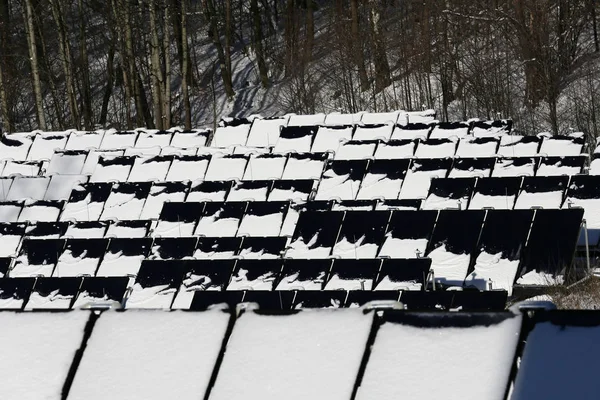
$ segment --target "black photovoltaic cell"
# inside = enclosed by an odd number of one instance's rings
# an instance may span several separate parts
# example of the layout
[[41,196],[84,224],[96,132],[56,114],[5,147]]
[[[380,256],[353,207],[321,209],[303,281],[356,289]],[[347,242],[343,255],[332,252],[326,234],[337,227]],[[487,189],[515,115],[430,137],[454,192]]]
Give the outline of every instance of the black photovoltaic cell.
[[136,278],[135,283],[140,285],[142,288],[146,288],[165,285],[169,288],[178,289],[183,278],[183,272],[181,268],[174,268],[172,263],[166,263],[160,260],[144,260],[142,263]]
[[455,210],[442,210],[439,214],[437,222],[432,236],[428,246],[427,254],[442,245],[446,244],[446,250],[454,254],[472,254],[478,241],[479,236],[482,226],[485,211],[473,210],[467,210],[463,211]]
[[571,197],[579,199],[600,199],[600,176],[584,175],[578,176],[572,176],[566,195],[567,197]]
[[242,302],[244,292],[240,291],[196,291],[193,296],[193,298],[189,309],[195,311],[202,311],[218,305],[225,304],[231,309],[235,309],[236,305]]
[[[354,289],[352,290],[370,290],[373,286],[379,270],[381,262],[379,259],[335,259],[328,276],[326,285],[329,290],[336,290],[343,289],[343,287],[329,287],[332,283],[332,278],[337,277],[337,279],[344,281],[350,281],[361,282],[362,287]],[[342,283],[340,286],[344,286]]]
[[411,211],[405,210],[393,211],[387,230],[387,231],[393,238],[402,239],[420,239],[424,238],[429,239],[432,235],[434,226],[438,216],[438,211],[432,210]]
[[516,196],[521,185],[522,177],[491,177],[489,178],[484,178],[478,179],[474,191],[475,193],[479,193],[488,196]]
[[[185,260],[177,262],[178,268],[182,269],[184,279],[194,279],[190,286],[194,286],[197,291],[216,290],[220,291],[225,290],[230,281],[236,261],[237,260]],[[174,268],[176,266],[165,266]],[[171,263],[172,261],[167,261]]]
[[302,286],[302,282],[313,282],[320,286],[321,290],[324,286],[325,281],[332,264],[332,259],[313,259],[309,260],[299,259],[285,259],[283,263],[283,267],[278,284],[283,280],[294,289]]
[[256,280],[261,277],[262,277],[268,285],[269,281],[272,286],[270,290],[274,289],[275,284],[278,280],[282,268],[283,260],[279,259],[259,260],[251,260],[241,259],[237,261],[231,279],[230,285],[242,282],[240,286],[246,286],[243,282]]
[[51,277],[41,277],[36,280],[32,293],[38,293],[41,297],[56,296],[72,297],[71,304],[73,304],[82,282],[83,277],[63,277],[59,278]]
[[[429,196],[434,195],[441,198],[451,199],[456,200],[465,198],[470,198],[474,189],[476,178],[432,178],[429,190]],[[468,204],[462,205],[462,209],[467,209]]]
[[[111,183],[88,183],[86,184],[82,184],[72,190],[68,203],[72,203],[84,201],[89,194],[90,197],[90,202],[99,202],[104,203],[108,198],[111,192],[113,184]],[[84,190],[77,190],[82,189]]]
[[333,212],[307,211],[300,214],[293,237],[293,242],[301,238],[305,244],[308,244],[315,235],[317,235],[316,240],[313,247],[332,247],[336,241],[341,223],[344,216],[344,212]]
[[385,235],[385,231],[390,215],[390,211],[347,211],[343,219],[341,230],[338,237],[338,242],[345,238],[348,242],[353,243],[364,237],[362,244],[370,243],[377,244],[381,244]]
[[[1,309],[12,309],[21,310],[26,303],[33,289],[36,279],[34,278],[8,278],[6,279],[0,279],[0,304],[2,304]],[[21,300],[20,304],[4,304],[2,303],[7,303],[12,300],[16,302]]]
[[152,247],[152,256],[162,260],[175,259],[181,259],[185,257],[191,257],[193,254],[196,246],[197,238],[195,237],[184,237],[182,238],[155,238]]
[[294,309],[317,308],[343,308],[345,304],[347,295],[347,291],[342,290],[326,291],[313,291],[302,290],[296,291],[292,307]]
[[237,254],[243,256],[248,253],[254,253],[252,254],[260,253],[262,259],[266,255],[271,255],[278,258],[284,251],[286,247],[287,239],[286,237],[244,237]]
[[524,177],[522,183],[521,190],[525,191],[529,193],[538,193],[559,191],[563,191],[563,195],[567,187],[570,177],[568,176],[548,176],[546,177]]
[[66,222],[37,222],[28,226],[27,227],[24,236],[31,237],[42,237],[55,236],[60,237],[64,235],[66,231],[69,224]]
[[348,292],[347,298],[345,304],[346,308],[360,307],[365,305],[366,303],[376,301],[399,301],[401,292],[396,290],[366,291],[360,290],[353,290]]
[[200,217],[204,208],[205,203],[199,202],[188,202],[184,203],[180,202],[166,202],[163,206],[159,219],[159,220],[171,222],[196,222]]
[[521,270],[518,276],[522,276],[532,271],[542,272],[553,275],[561,273],[571,265],[578,238],[584,210],[579,208],[558,210],[537,210],[535,216],[525,251]]
[[124,296],[127,289],[129,278],[127,277],[85,277],[79,291],[80,294],[85,292],[87,296],[98,299],[102,299],[105,301],[115,301],[122,302]]
[[413,283],[423,285],[431,266],[431,259],[427,258],[420,258],[416,259],[384,259],[377,279],[376,286],[385,278],[393,283],[396,283],[399,287],[403,287],[406,283],[415,282]]
[[146,257],[151,249],[152,243],[152,238],[112,238],[107,246],[106,253],[119,254],[124,257],[141,256]]
[[400,300],[404,305],[407,310],[416,311],[445,311],[453,309],[458,309],[462,311],[499,311],[504,310],[507,298],[507,291],[441,291],[437,291],[403,291],[401,295]]
[[472,170],[489,170],[490,174],[496,162],[496,158],[492,157],[486,158],[459,158],[455,159],[451,170],[467,171]]
[[478,248],[490,254],[502,253],[502,257],[511,260],[516,260],[520,259],[523,252],[534,214],[534,210],[489,210],[482,230]]

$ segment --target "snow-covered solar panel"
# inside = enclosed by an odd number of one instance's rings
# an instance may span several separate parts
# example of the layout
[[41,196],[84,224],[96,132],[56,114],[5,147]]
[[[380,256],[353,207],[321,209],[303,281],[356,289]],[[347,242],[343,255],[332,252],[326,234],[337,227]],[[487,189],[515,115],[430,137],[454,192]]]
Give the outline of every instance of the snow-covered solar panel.
[[431,109],[427,109],[420,111],[401,111],[398,118],[397,123],[405,125],[411,123],[409,124],[416,123],[429,123],[435,121],[436,115],[435,110]]
[[101,156],[109,157],[116,157],[124,155],[124,150],[91,150],[86,158],[81,174],[92,175],[97,167],[99,160]]
[[28,238],[23,239],[18,257],[16,257],[14,266],[10,273],[10,277],[46,276],[47,277],[51,276],[62,250],[65,241],[61,239],[38,239]]
[[366,172],[368,160],[341,160],[339,161],[330,161],[327,165],[322,177],[315,196],[315,200],[329,200],[333,199],[352,200],[356,198],[361,182]]
[[505,210],[489,210],[487,214],[478,245],[478,249],[474,255],[474,263],[470,270],[471,271],[465,280],[465,286],[473,286],[481,290],[491,290],[504,289],[511,295],[514,282],[519,269],[525,245],[530,229],[534,212],[530,210],[509,211]]
[[393,259],[404,259],[419,258],[424,256],[429,241],[439,212],[430,210],[426,211],[417,211],[399,210],[393,212],[386,230],[378,256],[381,257],[389,257]]
[[60,218],[61,221],[71,220],[80,221],[94,221],[99,219],[103,211],[105,203],[111,193],[112,183],[88,183],[75,186],[72,191],[68,201],[64,208]]
[[[194,399],[204,394],[209,384],[211,377],[230,318],[229,314],[219,311],[212,311],[196,315],[180,312],[166,313],[130,312],[123,313],[104,313],[96,323],[92,334],[86,346],[86,355],[80,364],[69,394],[72,399],[91,400],[106,398],[159,398],[173,396],[179,399]],[[183,352],[189,356],[188,361],[183,363],[179,355]],[[105,366],[115,364],[110,369]]]
[[[350,398],[373,320],[372,314],[364,314],[358,310],[346,310],[342,312],[333,312],[326,310],[314,310],[279,316],[265,315],[255,312],[247,312],[237,319],[214,386],[209,396],[212,400],[250,398],[260,397],[265,400],[286,398],[291,400],[312,398],[343,399]],[[310,373],[306,372],[310,365]]]
[[374,159],[408,159],[413,157],[417,145],[417,141],[411,140],[391,140],[386,142],[380,142],[374,154]]
[[239,180],[243,177],[249,157],[244,155],[227,155],[221,156],[217,155],[213,155],[207,169],[204,179],[210,181]]
[[[400,312],[385,311],[380,318],[377,331],[368,362],[356,398],[360,400],[371,399],[391,399],[404,397],[414,399],[442,398],[447,399],[463,399],[468,393],[468,397],[500,400],[505,398],[506,387],[513,367],[513,360],[519,341],[522,317],[511,313],[477,314],[462,313],[444,314],[408,314]],[[443,360],[452,360],[452,369],[443,361],[423,360],[423,349],[427,349]],[[474,379],[464,379],[464,374],[478,378]]]
[[358,160],[367,159],[373,157],[376,148],[378,144],[378,141],[374,140],[365,141],[357,140],[342,142],[339,147],[335,153],[334,158],[336,160]]
[[575,156],[581,154],[585,141],[584,137],[553,136],[552,136],[545,136],[542,141],[539,153],[548,156]]
[[500,145],[498,149],[498,155],[506,157],[530,157],[538,154],[542,139],[536,136],[505,135],[500,137]]
[[158,237],[153,240],[150,254],[147,258],[151,260],[178,260],[191,258],[195,250],[197,239],[196,237],[172,238],[174,237]]
[[[554,157],[542,157],[536,172],[536,176],[545,176],[576,175],[581,173],[586,163],[587,155],[582,155],[578,156]],[[593,161],[590,170],[590,175],[599,174],[594,172]]]
[[58,260],[52,276],[57,277],[72,277],[84,275],[94,276],[107,247],[108,243],[108,239],[67,239],[65,246]]
[[10,159],[22,161],[25,161],[32,145],[34,136],[29,133],[16,133],[18,134],[0,135],[0,159]]
[[[566,193],[563,208],[580,207],[584,209],[584,217],[588,229],[589,239],[590,243],[597,243],[600,239],[600,177],[596,176],[589,176],[581,175],[572,177]],[[579,240],[579,244],[585,244],[583,231]]]
[[332,211],[373,211],[376,201],[372,200],[344,200],[338,201],[333,203],[332,207]]
[[293,127],[300,126],[309,126],[320,125],[324,124],[325,120],[325,114],[321,113],[316,114],[306,114],[304,115],[290,114],[287,126]]
[[337,240],[332,250],[333,257],[345,258],[362,259],[375,258],[384,239],[385,231],[390,215],[390,211],[348,211],[345,214]]
[[274,181],[271,190],[268,195],[267,201],[307,201],[312,191],[315,184],[314,180],[309,179],[305,180],[280,180]]
[[495,138],[480,138],[469,136],[461,138],[455,155],[458,157],[472,158],[485,157],[495,157],[497,150],[499,144],[499,140]]
[[107,230],[109,223],[105,221],[82,221],[80,222],[73,222],[67,223],[68,225],[66,231],[63,236],[66,238],[103,238]]
[[126,181],[136,160],[136,156],[105,156],[103,155],[99,157],[98,162],[90,178],[89,182],[111,182],[109,181],[124,182]]
[[183,237],[192,236],[194,230],[204,208],[204,203],[188,202],[184,203],[170,202],[164,204],[157,224],[154,229],[153,236],[158,237]]
[[5,201],[7,200],[7,196],[10,190],[10,188],[13,182],[13,178],[0,178],[0,201]]
[[308,309],[329,309],[342,308],[345,306],[348,292],[343,290],[313,291],[306,291],[302,290],[294,293],[292,300],[291,309],[295,310]]
[[156,147],[146,148],[129,148],[125,149],[124,154],[126,156],[132,156],[146,158],[159,156],[161,152],[161,148],[158,146],[154,146]]
[[422,123],[412,123],[405,125],[396,125],[391,136],[391,139],[398,140],[426,140],[429,136],[433,128],[433,125]]
[[65,203],[61,201],[55,201],[35,200],[33,201],[26,201],[19,215],[18,222],[28,222],[26,221],[34,222],[38,221],[43,222],[56,222]]
[[432,259],[431,269],[435,270],[435,280],[445,284],[461,286],[468,273],[472,257],[475,252],[485,215],[485,211],[473,211],[441,210],[427,249],[426,256]]
[[557,209],[561,208],[569,180],[569,176],[554,176],[550,177],[525,177],[518,195],[514,208],[517,209],[542,208]]
[[423,199],[427,196],[432,178],[445,178],[452,164],[452,159],[449,158],[445,159],[429,159],[413,160],[404,180],[399,195],[398,199]]
[[80,287],[79,292],[72,306],[73,309],[98,305],[105,305],[106,303],[115,302],[122,303],[128,284],[129,279],[126,277],[84,277]]
[[271,181],[242,181],[240,182],[235,182],[227,197],[227,201],[266,201],[273,182]]
[[186,156],[193,156],[197,155],[198,149],[199,148],[180,148],[172,146],[166,146],[160,148],[160,153],[158,154],[165,156],[165,155]]
[[269,118],[258,118],[254,119],[250,130],[246,144],[248,146],[252,146],[267,147],[275,145],[279,137],[280,131],[282,126],[287,126],[289,119],[289,115],[281,117]]
[[38,133],[35,137],[27,156],[27,160],[50,160],[55,150],[63,150],[67,142],[68,137],[68,133],[64,132],[45,132],[43,133]]
[[464,122],[442,122],[435,125],[432,130],[429,137],[431,139],[439,139],[450,138],[454,137],[458,139],[462,138],[468,135],[470,127],[468,123]]
[[279,236],[289,203],[285,202],[265,202],[255,201],[248,204],[238,230],[237,236]]
[[304,179],[320,179],[327,160],[327,154],[323,153],[318,153],[314,154],[310,153],[303,153],[299,154],[290,154],[281,179],[293,180]]
[[361,122],[364,124],[386,124],[390,123],[395,125],[401,112],[399,111],[392,111],[390,112],[383,112],[379,113],[375,112],[364,112],[362,115]]
[[484,137],[498,137],[510,134],[512,129],[512,120],[497,120],[493,121],[476,121],[472,123],[471,130],[471,134],[475,137],[483,138]]
[[394,125],[390,123],[383,123],[379,124],[362,124],[356,126],[352,140],[356,141],[379,140],[390,140],[394,126]]
[[375,285],[374,290],[379,291],[414,290],[421,290],[423,286],[431,265],[431,259],[427,258],[415,258],[411,259],[383,259],[380,270]]
[[99,277],[132,276],[137,274],[142,262],[148,255],[151,249],[152,239],[148,238],[113,238],[110,241],[95,275]]
[[348,141],[352,139],[353,131],[353,126],[349,125],[340,125],[338,126],[319,126],[310,151],[313,153],[332,151],[333,152],[337,151],[341,141]]
[[496,162],[496,158],[456,158],[448,176],[449,178],[472,177],[489,177]]
[[27,225],[25,232],[23,237],[32,237],[40,239],[57,239],[65,235],[69,224],[65,222],[35,222]]
[[197,151],[197,155],[232,155],[234,150],[235,150],[235,146],[231,146],[227,147],[199,147]]
[[189,148],[202,147],[206,145],[210,130],[191,130],[193,131],[174,132],[171,141],[170,146],[174,147],[183,148]]
[[44,200],[50,201],[51,200],[68,200],[74,187],[78,185],[88,183],[88,176],[84,175],[52,175],[44,196]]
[[292,240],[285,256],[291,258],[321,258],[329,256],[334,245],[335,245],[339,230],[344,216],[344,212],[305,211],[300,214]]
[[489,208],[492,209],[506,209],[510,210],[514,208],[515,201],[521,186],[522,178],[518,177],[503,177],[501,178],[484,178],[478,179],[470,202],[468,208],[473,210]]
[[181,182],[165,182],[161,183],[154,183],[152,186],[144,204],[139,218],[144,220],[151,219],[158,219],[163,207],[164,203],[169,202],[183,202],[186,196],[189,186],[189,184]]
[[520,400],[538,398],[594,398],[600,389],[600,384],[594,373],[600,354],[595,344],[600,333],[600,323],[597,312],[566,310],[535,314],[530,322],[532,328],[525,339],[526,343],[519,368],[511,395],[512,400]]
[[430,139],[422,141],[419,141],[415,152],[414,157],[423,159],[442,158],[455,156],[458,140],[455,138],[440,138],[438,139]]
[[173,301],[176,291],[179,287],[183,278],[183,272],[178,268],[174,268],[170,265],[165,265],[161,261],[145,260],[142,264],[139,270],[134,284],[125,306],[126,309],[168,309]]
[[407,172],[410,160],[385,160],[381,159],[373,161],[369,165],[366,174],[363,179],[359,190],[355,198],[369,200],[377,198],[392,199],[397,199],[404,178]]
[[170,145],[173,136],[173,132],[166,131],[150,130],[143,130],[139,132],[137,140],[135,143],[135,147],[140,149],[145,148],[159,147],[160,148],[165,147]]
[[138,132],[134,131],[128,131],[118,132],[113,130],[109,130],[105,132],[105,133],[99,149],[105,150],[116,149],[125,149],[129,147],[134,147],[138,136]]
[[77,151],[82,150],[96,149],[100,147],[102,141],[105,133],[106,132],[101,130],[99,131],[92,131],[88,132],[84,131],[72,131],[69,136],[69,137],[65,146],[65,150],[73,150]]
[[378,274],[381,260],[368,259],[345,259],[335,260],[329,274],[323,290],[364,290],[371,291],[374,285],[374,282]]
[[241,220],[244,216],[247,205],[245,202],[228,202],[224,203],[218,202],[211,202],[206,203],[194,232],[194,235],[218,237],[236,236]]
[[270,154],[270,149],[268,148],[259,147],[247,146],[239,145],[234,147],[232,154],[254,155],[263,154]]
[[[0,334],[2,342],[10,345],[4,346],[0,352],[3,361],[0,365],[2,391],[5,398],[10,399],[30,400],[43,399],[60,399],[63,392],[64,383],[69,375],[72,362],[81,344],[85,329],[90,314],[83,312],[55,313],[27,313],[1,312],[0,317],[0,322],[4,328]],[[44,340],[40,340],[40,336],[31,332],[44,332]]]
[[224,125],[222,123],[217,127],[210,146],[229,147],[227,146],[245,145],[248,139],[251,123],[251,122],[245,119],[232,121]]
[[18,176],[14,178],[9,190],[6,199],[10,201],[13,200],[25,200],[29,199],[34,200],[43,200],[50,181],[50,177],[24,177]]
[[67,310],[71,308],[71,305],[77,295],[82,279],[82,278],[73,277],[53,278],[42,277],[37,279],[30,296],[24,308],[26,310]]
[[54,153],[47,168],[46,173],[47,175],[62,174],[80,174],[83,169],[88,153],[87,151],[60,151]]
[[273,149],[273,153],[304,152],[310,152],[318,127],[316,126],[288,126],[286,127],[282,127],[279,138]]
[[8,177],[17,175],[28,176],[38,176],[40,172],[42,166],[42,162],[38,161],[21,161],[7,160],[2,171],[2,177]]
[[250,156],[249,161],[243,176],[242,180],[263,180],[274,179],[272,180],[280,179],[283,174],[287,160],[287,156],[279,154],[261,154]]
[[196,259],[206,259],[210,260],[221,259],[232,259],[239,249],[242,239],[243,238],[229,237],[199,237],[193,256]]
[[164,181],[174,158],[174,156],[138,156],[136,158],[129,175],[126,180],[129,182],[159,182]]
[[236,255],[236,258],[245,259],[273,259],[280,258],[285,251],[288,240],[286,237],[245,237],[244,238]]
[[199,180],[192,182],[186,201],[190,202],[211,201],[225,201],[226,198],[232,186],[233,181],[207,181]]
[[343,113],[333,112],[327,114],[325,118],[325,124],[330,126],[341,125],[355,125],[359,123],[364,112],[350,113]]
[[[35,282],[35,278],[14,278],[10,279],[4,279],[0,280],[0,310],[16,310],[14,311],[22,310],[30,295]],[[3,258],[3,271],[6,266],[5,262],[12,260],[9,258]],[[6,274],[6,270],[2,273],[0,273],[0,277],[2,277]]]
[[583,209],[573,208],[560,210],[536,210],[534,220],[524,253],[522,267],[519,272],[517,283],[523,285],[537,285],[548,286],[564,283],[565,270],[571,266],[577,242],[584,213]]
[[150,182],[130,183],[118,183],[112,186],[111,192],[106,201],[99,219],[104,220],[115,219],[120,220],[139,219],[145,202],[149,194],[152,183]]
[[[210,156],[181,155],[173,157],[173,158],[165,178],[166,181],[183,181],[193,179],[203,179],[210,161]],[[193,170],[193,174],[189,173]]]
[[22,201],[8,201],[6,202],[0,202],[0,221],[9,223],[13,222],[17,222],[22,211],[24,205]]
[[536,167],[539,161],[539,158],[523,157],[500,157],[496,159],[496,163],[491,175],[493,177],[506,177],[529,176],[535,176]]
[[316,259],[312,260],[294,259],[285,259],[283,262],[283,267],[280,275],[280,279],[275,290],[322,290],[328,273],[332,263],[332,259]]
[[246,260],[242,259],[237,261],[229,283],[226,290],[273,290],[275,284],[279,276],[282,265],[282,260]]
[[[0,222],[0,257],[9,257],[16,256],[20,244],[23,237],[25,233],[26,228],[26,224],[19,224],[3,222]],[[3,218],[2,221],[6,221]]]
[[146,220],[125,220],[121,221],[114,221],[108,226],[108,230],[106,232],[106,237],[121,238],[142,238],[146,236],[150,230],[152,221]]
[[[236,260],[186,260],[177,262],[177,265],[165,265],[165,268],[183,268],[183,279],[180,287],[171,307],[173,309],[190,309],[196,292],[215,291],[223,291],[231,279],[232,273]],[[167,261],[162,264],[172,263]]]
[[475,184],[476,178],[435,178],[432,179],[427,198],[422,203],[421,208],[424,210],[433,209],[431,210],[454,209],[467,209]]

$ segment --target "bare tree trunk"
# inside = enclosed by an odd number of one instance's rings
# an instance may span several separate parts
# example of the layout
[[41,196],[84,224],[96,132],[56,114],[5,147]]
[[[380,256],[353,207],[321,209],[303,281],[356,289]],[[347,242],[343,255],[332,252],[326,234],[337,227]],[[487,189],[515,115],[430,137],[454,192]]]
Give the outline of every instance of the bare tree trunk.
[[352,44],[355,62],[357,67],[362,91],[368,90],[369,85],[368,78],[365,67],[362,44],[363,42],[360,36],[358,10],[358,0],[350,0],[351,10],[351,22],[352,40]]
[[61,60],[63,68],[63,72],[65,77],[65,83],[67,94],[69,110],[71,115],[71,123],[76,129],[80,129],[79,120],[79,115],[75,90],[73,75],[72,60],[69,41],[68,42],[63,10],[61,7],[60,0],[50,0],[53,18],[56,24],[59,36],[59,48],[61,55]]
[[157,28],[156,14],[156,5],[154,0],[149,3],[150,14],[151,58],[151,82],[154,117],[154,121],[156,129],[163,130],[163,115],[162,111],[164,106],[162,98],[162,92],[163,82],[162,71],[160,61],[160,47]]
[[12,127],[7,98],[7,95],[4,83],[4,71],[2,66],[2,62],[0,62],[0,102],[2,117],[2,122],[3,122],[2,126],[5,132],[12,132],[13,127]]
[[287,0],[286,6],[285,29],[284,35],[285,39],[285,54],[284,58],[285,76],[291,76],[295,66],[297,47],[296,49],[297,37],[297,30],[295,6],[295,0]]
[[370,2],[372,27],[374,44],[374,55],[373,59],[375,68],[375,87],[377,92],[381,91],[390,84],[390,67],[387,58],[385,41],[385,37],[380,28],[380,19],[381,17],[377,0],[369,0]]
[[40,74],[37,55],[37,50],[32,5],[30,0],[24,0],[24,17],[26,22],[26,26],[28,46],[31,67],[32,81],[35,99],[36,118],[39,130],[47,130],[46,122],[43,107],[43,96],[40,79]]
[[306,0],[306,28],[304,56],[305,56],[305,61],[311,61],[313,52],[314,40],[314,0]]
[[83,10],[83,1],[79,0],[79,7],[80,29],[79,33],[80,35],[80,51],[82,75],[82,84],[83,88],[82,92],[83,96],[83,115],[85,128],[89,130],[93,129],[93,118],[91,86],[89,72],[89,64],[86,39],[86,22]]
[[230,100],[236,93],[233,91],[232,78],[227,68],[227,62],[221,41],[217,21],[216,11],[214,5],[213,0],[204,0],[205,10],[206,17],[210,25],[211,29],[213,42],[217,51],[218,61],[219,61],[220,71],[226,95]]
[[268,75],[268,70],[266,65],[262,42],[263,39],[262,24],[257,0],[250,0],[250,10],[252,15],[253,27],[253,45],[256,55],[261,83],[264,88],[267,88],[269,84]]
[[168,0],[164,0],[164,16],[163,43],[164,69],[163,101],[163,128],[167,129],[171,127],[171,80],[170,37],[170,23],[169,25],[170,17],[169,10],[170,6]]
[[[105,127],[107,122],[108,111],[108,107],[112,93],[114,82],[114,64],[115,48],[113,43],[111,43],[109,48],[107,62],[107,79],[106,86],[103,98],[100,116],[99,123],[101,126]],[[126,100],[129,102],[129,99]]]
[[232,77],[231,53],[231,49],[232,37],[233,33],[231,4],[231,0],[225,0],[225,40],[224,47],[225,65],[229,76]]
[[184,121],[185,130],[189,130],[192,128],[191,119],[191,107],[189,95],[189,74],[190,68],[188,67],[189,59],[189,50],[187,32],[187,0],[181,0],[181,22],[182,54],[182,89],[184,109],[185,114]]
[[9,50],[10,35],[9,28],[10,15],[9,14],[9,4],[8,0],[0,0],[0,54],[5,55],[0,60],[0,109],[3,123],[2,125],[5,132],[12,132],[14,128],[13,123],[13,119],[9,103],[9,98],[7,89],[5,82],[10,80],[10,76],[6,67],[7,63],[7,54]]

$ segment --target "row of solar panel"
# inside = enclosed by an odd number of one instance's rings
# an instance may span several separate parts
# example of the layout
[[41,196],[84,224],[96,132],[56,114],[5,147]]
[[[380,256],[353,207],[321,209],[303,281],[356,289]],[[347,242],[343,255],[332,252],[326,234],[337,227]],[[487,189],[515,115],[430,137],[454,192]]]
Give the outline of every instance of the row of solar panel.
[[[370,301],[383,300],[402,301],[407,309],[424,310],[449,310],[454,309],[474,311],[503,310],[507,297],[506,291],[451,291],[351,290],[239,290],[235,289],[223,291],[203,290],[188,272],[185,276],[167,281],[147,276],[143,286],[137,281],[133,289],[129,288],[129,279],[125,277],[15,278],[0,279],[0,310],[38,310],[47,309],[56,310],[108,305],[114,302],[118,302],[128,309],[138,309],[142,308],[165,309],[204,310],[216,305],[224,303],[232,307],[240,303],[257,303],[262,308],[272,310],[288,310],[304,308],[325,308],[358,307]],[[182,273],[185,269],[175,268],[175,272]],[[159,281],[165,284],[154,287]]]
[[[220,258],[269,259],[279,258],[308,259],[338,258],[343,259],[372,259],[376,258],[413,259],[425,256],[431,258],[437,280],[443,284],[475,286],[484,289],[491,287],[511,290],[516,279],[525,284],[544,284],[537,280],[541,274],[551,279],[569,267],[572,261],[583,213],[581,209],[553,210],[383,211],[322,211],[306,210],[289,218],[297,221],[292,239],[277,236],[237,237],[239,219],[224,216],[236,207],[246,207],[244,203],[228,203],[221,221],[212,220],[213,226],[218,227],[218,233],[210,237],[190,237],[195,228],[201,224],[202,204],[180,203],[172,209],[182,217],[179,221],[170,223],[172,230],[183,237],[87,239],[52,239],[26,238],[21,242],[22,232],[8,232],[9,228],[25,230],[17,224],[4,226],[6,231],[0,243],[9,256],[19,254],[13,262],[8,262],[4,274],[12,277],[47,276],[76,276],[80,275],[113,276],[136,275],[143,260],[216,259]],[[272,228],[280,230],[286,210],[281,209],[279,214],[253,217],[251,225],[265,232]],[[215,203],[207,203],[205,207],[210,207]]]
[[[295,182],[310,192],[314,185],[298,180],[320,180],[315,199],[360,199],[389,198],[416,199],[426,197],[431,178],[526,176],[547,176],[574,175],[580,173],[585,163],[585,156],[536,158],[437,159],[411,160],[407,159],[391,160],[326,160],[323,154],[284,157],[250,158],[249,162],[245,156],[228,156],[209,159],[194,156],[172,159],[168,156],[148,159],[122,157],[109,160],[102,159],[89,179],[90,183],[109,182],[137,183],[138,187],[145,187],[143,182],[160,182],[154,186],[156,193],[164,193],[169,188],[175,191],[187,191],[191,181],[190,193],[196,193],[194,200],[221,199],[211,194],[201,194],[212,188],[232,186],[222,181],[241,180],[234,185],[230,200],[266,199],[266,191],[258,188],[269,186],[264,180],[275,180],[274,186],[281,187],[271,200],[307,200],[306,192],[294,193]],[[41,200],[66,200],[72,194],[70,190],[83,191],[75,185],[88,183],[88,175],[56,174],[49,177],[28,177],[20,176],[0,178],[0,201]]]

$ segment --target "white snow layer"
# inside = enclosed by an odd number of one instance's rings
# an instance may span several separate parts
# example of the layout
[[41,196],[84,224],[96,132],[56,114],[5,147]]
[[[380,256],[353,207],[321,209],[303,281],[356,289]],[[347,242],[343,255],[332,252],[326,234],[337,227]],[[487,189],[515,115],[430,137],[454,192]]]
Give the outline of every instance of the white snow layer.
[[476,399],[499,400],[503,399],[521,329],[521,316],[515,316],[495,325],[461,328],[452,327],[444,328],[423,328],[395,323],[384,323],[378,330],[363,380],[357,394],[357,400],[375,399],[379,400],[408,399],[438,399],[453,400]]
[[393,259],[410,259],[417,258],[424,255],[428,241],[426,238],[412,239],[402,239],[394,238],[388,233],[379,253],[379,257],[389,257]]
[[258,180],[281,179],[287,159],[284,155],[278,156],[265,156],[257,155],[252,157],[251,155],[242,180]]
[[513,195],[505,196],[507,195],[498,195],[496,196],[486,195],[476,192],[473,196],[469,204],[468,209],[472,210],[477,209],[483,209],[487,208],[496,209],[505,209],[509,210],[513,208],[515,201],[515,196]]
[[246,144],[248,146],[274,146],[278,139],[280,134],[281,127],[286,126],[289,120],[289,116],[283,116],[285,117],[270,119],[255,119],[252,124]]
[[452,285],[462,285],[468,271],[470,260],[470,254],[455,254],[447,250],[445,244],[443,244],[431,251],[427,256],[432,259],[431,269],[435,271],[435,280],[444,283]]
[[236,322],[216,381],[211,393],[211,400],[258,399],[265,400],[350,399],[372,323],[372,315],[364,315],[361,310],[347,310],[335,312],[328,310],[309,310],[286,316],[260,315],[250,312],[244,313]]
[[530,193],[522,189],[518,196],[513,209],[529,209],[533,207],[540,207],[550,209],[557,209],[561,206],[563,198],[563,191],[561,190],[545,192],[534,192]]
[[483,290],[488,290],[491,282],[491,289],[502,289],[507,290],[509,297],[512,293],[512,289],[519,265],[519,260],[510,260],[502,257],[502,253],[492,254],[482,251],[476,259],[473,272],[468,275],[465,281],[466,286],[471,285]]
[[413,168],[408,170],[399,194],[399,199],[423,199],[427,197],[431,183],[431,179],[435,177],[438,178],[446,178],[447,169],[433,170],[426,170],[420,171]]
[[389,140],[392,134],[394,128],[394,124],[387,124],[379,126],[363,126],[359,125],[357,126],[353,136],[353,140],[359,140],[363,141],[368,140],[375,140],[379,139],[384,140]]
[[336,151],[338,148],[342,140],[347,141],[351,139],[353,130],[351,126],[343,128],[331,128],[324,126],[320,126],[316,134],[312,145],[311,152],[315,153],[319,152]]
[[0,385],[3,399],[34,400],[61,400],[61,392],[70,367],[76,352],[80,346],[89,314],[85,312],[51,313],[24,313],[2,312],[0,316],[0,341],[5,344],[0,350]]
[[501,137],[500,142],[500,146],[498,149],[498,155],[509,157],[518,157],[533,156],[538,154],[538,149],[539,143],[535,142],[525,143],[520,141],[525,137],[517,135],[505,135]]
[[218,127],[217,128],[212,141],[211,146],[227,147],[234,145],[245,145],[248,137],[250,128],[250,124],[241,124],[236,126]]
[[185,400],[203,398],[207,388],[216,362],[229,320],[229,315],[220,311],[209,311],[201,313],[128,311],[124,313],[110,312],[103,313],[95,325],[69,394],[71,400],[137,399],[156,400],[169,398]]

